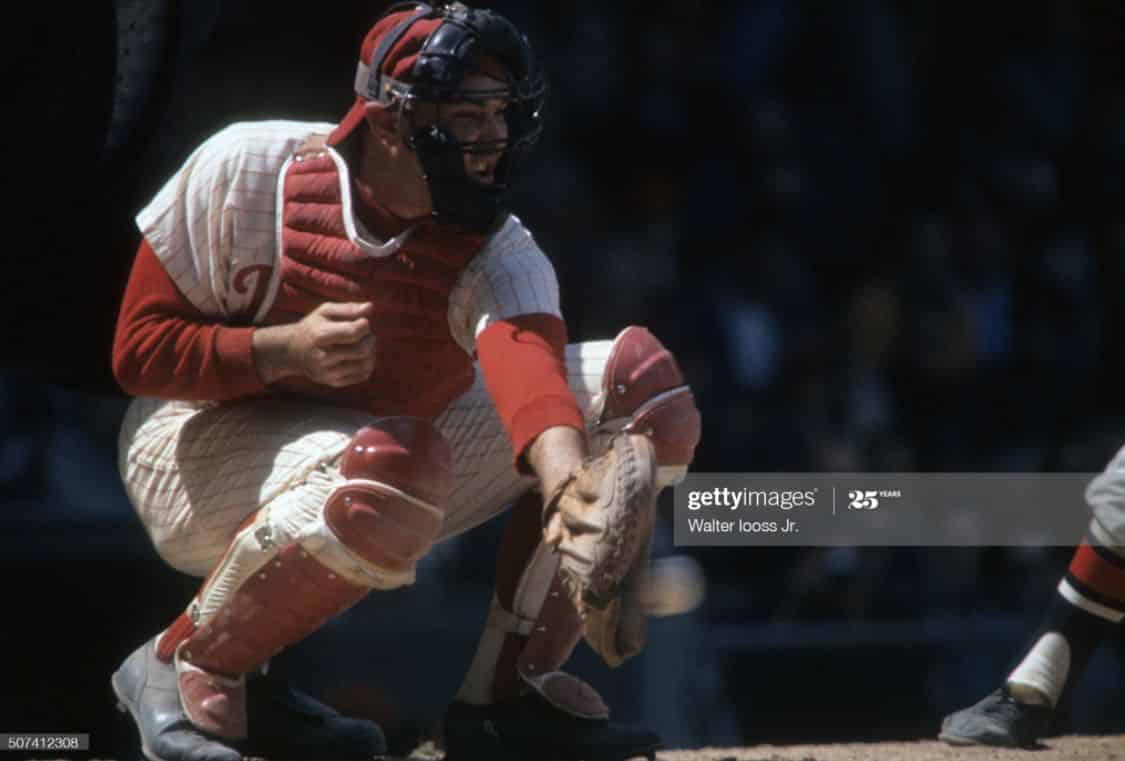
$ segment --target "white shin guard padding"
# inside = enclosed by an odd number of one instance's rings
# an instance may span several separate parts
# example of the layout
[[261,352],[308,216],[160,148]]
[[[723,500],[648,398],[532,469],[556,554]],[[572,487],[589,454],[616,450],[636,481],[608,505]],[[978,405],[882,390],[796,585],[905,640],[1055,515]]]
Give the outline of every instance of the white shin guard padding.
[[303,489],[292,492],[259,510],[253,522],[238,532],[199,595],[197,611],[192,617],[196,624],[207,621],[247,579],[270,563],[282,547],[296,543],[325,567],[353,583],[374,589],[389,590],[414,583],[414,570],[404,573],[393,573],[369,564],[341,542],[324,520],[324,506],[333,491],[341,486],[338,470],[330,468],[310,475]]

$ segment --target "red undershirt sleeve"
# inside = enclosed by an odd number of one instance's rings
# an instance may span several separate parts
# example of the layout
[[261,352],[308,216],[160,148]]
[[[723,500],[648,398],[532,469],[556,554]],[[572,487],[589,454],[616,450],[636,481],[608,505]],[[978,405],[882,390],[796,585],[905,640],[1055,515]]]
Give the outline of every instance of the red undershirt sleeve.
[[567,335],[565,324],[557,316],[546,314],[527,314],[492,323],[477,337],[477,353],[484,382],[512,443],[517,469],[526,470],[522,458],[525,448],[544,430],[556,426],[566,426],[585,431],[582,415],[568,384],[564,357]]
[[265,389],[254,366],[252,343],[253,327],[226,327],[204,315],[182,295],[147,241],[142,240],[130,276],[117,322],[113,350],[113,366],[115,377],[123,389],[132,395],[174,399],[224,401],[257,393]]

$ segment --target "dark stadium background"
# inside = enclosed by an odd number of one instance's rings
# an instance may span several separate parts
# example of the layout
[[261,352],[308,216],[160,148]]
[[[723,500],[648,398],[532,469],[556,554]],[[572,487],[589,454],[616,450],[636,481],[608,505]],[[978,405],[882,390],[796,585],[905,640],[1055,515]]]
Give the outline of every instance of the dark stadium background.
[[[582,0],[565,4],[498,3],[530,36],[552,79],[547,132],[515,206],[556,265],[573,340],[608,337],[626,323],[646,323],[678,353],[704,414],[699,471],[1098,471],[1125,439],[1122,383],[1125,300],[1125,15],[1114,2],[938,3],[889,0],[611,3]],[[1,731],[90,732],[95,756],[135,754],[134,730],[114,713],[107,678],[121,659],[178,613],[197,585],[158,561],[123,495],[115,469],[116,432],[126,402],[108,372],[112,323],[137,239],[131,218],[200,140],[233,120],[266,118],[336,119],[348,105],[357,46],[380,2],[120,1],[25,6],[8,29],[7,203],[0,406]],[[692,550],[709,575],[709,597],[698,614],[654,622],[651,653],[610,675],[585,651],[575,660],[624,717],[648,716],[676,745],[932,737],[944,713],[974,701],[999,684],[1031,632],[1071,551],[957,548],[908,550]],[[403,731],[430,728],[460,680],[485,612],[498,529],[490,525],[434,552],[414,589],[371,598],[294,652],[288,665],[313,691]],[[1125,731],[1125,670],[1120,640],[1106,646],[1064,708],[1060,729]],[[664,527],[658,551],[673,552]]]

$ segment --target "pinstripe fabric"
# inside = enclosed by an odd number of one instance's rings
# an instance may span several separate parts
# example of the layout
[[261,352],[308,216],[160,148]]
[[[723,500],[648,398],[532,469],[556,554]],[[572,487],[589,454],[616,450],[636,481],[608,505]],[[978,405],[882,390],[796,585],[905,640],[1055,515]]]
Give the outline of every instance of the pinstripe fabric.
[[[267,504],[273,516],[287,516],[294,530],[316,513],[340,477],[333,466],[355,431],[371,420],[365,412],[290,400],[259,400],[217,405],[186,401],[135,400],[128,412],[120,437],[120,468],[128,493],[157,550],[168,563],[185,572],[204,576],[218,561],[243,519]],[[329,133],[332,124],[283,121],[232,124],[202,144],[137,217],[138,225],[181,292],[207,317],[248,322],[267,313],[276,286],[254,316],[254,289],[236,288],[235,273],[248,266],[268,265],[278,277],[278,190],[281,168],[311,133]],[[525,313],[560,314],[557,280],[552,265],[517,218],[511,215],[465,268],[451,294],[447,317],[452,337],[468,354],[474,353],[476,336],[492,322]],[[482,522],[531,485],[531,479],[517,478],[511,467],[511,448],[478,374],[475,385],[441,414],[436,423],[454,447],[455,493],[443,536],[449,537]],[[571,383],[582,409],[591,410],[610,343],[606,342],[567,349]],[[380,245],[356,219],[347,234],[365,251]],[[341,188],[347,197],[351,185],[341,160]],[[318,466],[334,477],[320,477]]]
[[466,352],[473,354],[477,337],[492,323],[523,314],[541,313],[561,317],[557,279],[553,266],[534,241],[530,233],[514,215],[510,215],[503,226],[485,245],[481,253],[468,264],[450,296],[449,321],[452,336]]
[[[271,266],[276,276],[280,246],[278,238],[278,180],[283,166],[310,134],[331,132],[332,124],[283,121],[232,124],[203,143],[137,217],[137,224],[178,288],[206,316],[249,321],[270,311],[268,299],[253,316],[254,289],[235,288],[234,275],[246,266]],[[474,352],[476,336],[492,322],[521,314],[544,313],[561,317],[557,280],[554,269],[529,232],[515,216],[511,215],[467,266],[450,296],[448,320],[452,337],[470,355]],[[377,251],[384,242],[373,238],[357,219],[347,235],[362,250]],[[346,163],[330,149],[341,171],[342,197],[351,199]]]
[[[119,467],[129,496],[159,555],[174,568],[192,575],[205,576],[219,560],[240,525],[250,514],[267,505],[275,519],[287,523],[295,534],[318,513],[329,493],[342,481],[336,464],[355,431],[372,420],[361,411],[310,404],[299,400],[252,400],[220,404],[141,399],[132,402],[121,429]],[[512,467],[510,443],[479,376],[473,386],[434,421],[453,449],[454,487],[441,538],[450,538],[498,514],[516,497],[534,485],[533,478],[518,476]],[[612,342],[602,341],[567,346],[568,382],[589,425],[598,408],[603,372]]]
[[239,294],[230,281],[236,268],[251,265],[274,266],[278,252],[276,228],[276,186],[279,169],[310,132],[330,130],[331,124],[272,121],[234,124],[213,136],[198,148],[137,218],[137,223],[178,288],[204,314],[216,317],[246,316],[251,304],[252,292]]

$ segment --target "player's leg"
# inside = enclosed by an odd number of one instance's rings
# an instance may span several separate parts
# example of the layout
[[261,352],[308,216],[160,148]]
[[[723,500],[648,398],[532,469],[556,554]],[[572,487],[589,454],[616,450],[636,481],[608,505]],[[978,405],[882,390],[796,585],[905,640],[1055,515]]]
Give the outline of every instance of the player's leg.
[[[541,543],[541,497],[527,492],[517,502],[498,557],[496,590],[482,640],[447,720],[447,745],[452,759],[524,757],[550,744],[561,758],[622,758],[652,752],[660,739],[648,730],[608,721],[608,709],[593,688],[561,670],[581,637],[581,623],[557,576],[558,556]],[[593,451],[603,448],[610,435],[629,424],[654,438],[663,485],[683,476],[699,435],[697,411],[670,354],[646,331],[632,327],[613,341],[592,342],[567,347],[568,379],[586,420]],[[455,471],[459,457],[475,472],[464,475],[466,483],[490,485],[490,492],[472,489],[473,500],[463,502],[455,485],[448,528],[454,531],[480,522],[502,508],[500,483],[507,482],[515,494],[530,487],[530,482],[513,478],[512,453],[482,388],[476,398],[471,391],[462,402],[480,428],[493,456],[472,456],[458,450],[459,425],[447,434],[454,442]],[[497,735],[482,731],[485,726],[504,728]],[[456,419],[460,407],[456,405],[448,415]],[[473,450],[471,438],[461,442]]]
[[126,420],[122,468],[130,494],[161,555],[182,571],[198,573],[210,564],[211,572],[191,606],[166,631],[132,655],[114,677],[114,688],[138,723],[147,754],[164,759],[193,758],[216,744],[203,738],[224,738],[219,746],[263,756],[277,749],[290,757],[368,757],[383,750],[382,733],[371,723],[346,719],[302,696],[266,694],[255,704],[247,699],[262,691],[245,674],[362,597],[371,587],[390,588],[413,581],[413,563],[437,534],[448,481],[448,448],[426,421],[389,417],[362,428],[368,417],[343,410],[321,409],[285,402],[254,402],[198,409],[155,406]]
[[[174,568],[190,575],[204,577],[216,566],[239,529],[264,501],[300,486],[306,472],[316,468],[320,450],[327,456],[338,454],[366,419],[344,411],[311,410],[301,416],[268,402],[215,406],[137,398],[130,406],[121,429],[119,467],[128,494],[159,555]],[[132,654],[113,677],[114,688],[138,725],[146,757],[169,760],[182,758],[231,759],[243,757],[235,743],[203,735],[183,714],[176,671],[166,653],[157,658],[158,634]],[[268,725],[303,727],[313,747],[330,737],[345,752],[382,746],[381,732],[374,724],[344,718],[327,708],[255,675],[247,681],[247,709],[255,725],[255,734]],[[302,712],[283,708],[296,702],[316,709]],[[168,628],[183,627],[185,616]]]
[[1077,549],[1028,650],[1000,688],[976,704],[948,716],[943,723],[940,738],[952,744],[977,744],[1028,748],[1046,735],[1053,711],[1064,692],[1080,678],[1093,654],[1109,632],[1125,618],[1125,448],[1121,449],[1104,473],[1093,479],[1085,495],[1094,514],[1087,537]]
[[214,569],[240,527],[261,506],[280,497],[289,500],[303,492],[309,475],[339,460],[353,435],[371,420],[370,416],[353,410],[276,400],[259,400],[220,405],[138,398],[129,405],[119,436],[119,473],[131,502],[157,553],[172,567],[190,576],[205,577]]

